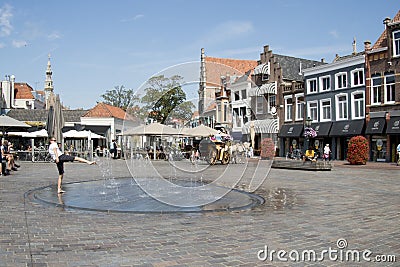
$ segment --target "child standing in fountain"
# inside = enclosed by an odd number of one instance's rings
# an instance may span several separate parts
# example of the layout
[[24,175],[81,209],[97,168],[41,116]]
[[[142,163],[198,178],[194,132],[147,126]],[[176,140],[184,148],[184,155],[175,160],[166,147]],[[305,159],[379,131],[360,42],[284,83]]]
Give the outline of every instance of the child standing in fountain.
[[51,156],[55,162],[56,163],[59,175],[58,180],[58,194],[61,194],[65,192],[62,188],[62,182],[64,171],[64,162],[68,162],[68,161],[72,162],[75,160],[81,162],[86,163],[90,165],[96,164],[96,162],[87,160],[79,157],[67,155],[63,154],[59,148],[55,137],[51,137],[50,140],[50,145],[48,150]]

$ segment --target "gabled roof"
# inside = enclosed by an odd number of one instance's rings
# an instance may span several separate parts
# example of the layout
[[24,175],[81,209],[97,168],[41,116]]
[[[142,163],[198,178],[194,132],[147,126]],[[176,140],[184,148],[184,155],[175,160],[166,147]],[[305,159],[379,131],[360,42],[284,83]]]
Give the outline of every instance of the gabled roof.
[[[373,49],[383,48],[388,46],[387,41],[387,29],[385,29],[382,33],[381,35],[375,43],[372,48]],[[400,9],[397,14],[395,16],[391,22],[400,22]]]
[[280,66],[282,70],[282,78],[286,80],[295,81],[303,81],[303,79],[302,70],[305,69],[325,64],[324,62],[299,58],[288,56],[276,54],[274,54],[275,60],[275,62],[279,63]]
[[221,76],[231,75],[230,76],[235,75],[239,77],[244,75],[247,72],[254,69],[257,65],[257,60],[243,60],[224,58],[207,57],[209,56],[205,57],[206,69],[206,80],[207,84],[214,86],[219,86],[221,82]]
[[29,84],[25,83],[14,83],[14,89],[15,99],[34,99],[34,97],[32,93],[33,89]]
[[[46,122],[47,120],[48,114],[48,110],[43,110],[35,109],[37,110],[21,109],[12,109],[6,114],[9,116],[20,121],[29,122]],[[66,122],[80,122],[80,118],[85,114],[87,113],[87,110],[62,110],[63,115],[65,123]]]
[[100,102],[93,108],[88,111],[83,117],[87,117],[106,118],[116,118],[124,120],[126,116],[126,112],[122,109],[111,105]]

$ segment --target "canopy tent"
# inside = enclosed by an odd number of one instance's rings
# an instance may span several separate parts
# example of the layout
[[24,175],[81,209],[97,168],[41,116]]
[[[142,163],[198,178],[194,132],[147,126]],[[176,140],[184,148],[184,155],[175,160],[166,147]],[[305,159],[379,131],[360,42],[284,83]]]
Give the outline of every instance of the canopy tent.
[[17,120],[6,115],[1,115],[0,118],[0,129],[3,135],[7,132],[12,131],[16,131],[24,129],[31,127],[31,126],[23,122]]
[[123,132],[121,135],[127,136],[142,135],[177,135],[181,134],[179,130],[163,124],[157,123],[150,123],[152,124],[145,125],[141,125]]
[[95,133],[93,133],[90,131],[83,130],[85,131],[70,130],[70,131],[63,133],[63,137],[65,138],[69,138],[86,139],[104,139],[106,138],[102,136]]

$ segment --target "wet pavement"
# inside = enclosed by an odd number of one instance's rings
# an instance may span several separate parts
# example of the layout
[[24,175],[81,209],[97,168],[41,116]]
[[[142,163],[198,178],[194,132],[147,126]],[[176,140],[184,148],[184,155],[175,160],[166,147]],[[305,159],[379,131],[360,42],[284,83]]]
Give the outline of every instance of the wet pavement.
[[[43,187],[55,188],[57,178],[56,165],[49,163],[32,163],[22,162],[20,170],[9,176],[0,176],[0,266],[376,266],[399,266],[400,258],[400,168],[390,163],[369,163],[365,166],[350,166],[342,162],[333,162],[334,168],[329,172],[318,172],[272,169],[267,178],[255,192],[266,200],[264,204],[247,210],[185,213],[123,213],[76,210],[57,205],[46,204],[34,201],[29,196],[30,190]],[[91,166],[80,163],[67,163],[64,183],[69,183],[100,179],[105,175],[99,166]],[[238,190],[251,188],[250,183],[257,161],[253,159],[245,170],[239,165],[230,165],[230,171],[244,176],[237,183]],[[223,165],[204,166],[203,174],[196,178],[223,186],[231,184],[229,180],[220,181],[215,178],[226,172]],[[112,176],[116,179],[131,176],[124,160],[114,160],[112,164]],[[346,260],[344,256],[349,250],[364,252],[366,256],[355,262]],[[171,168],[165,166],[165,162],[153,162],[160,173],[171,175]],[[306,257],[303,261],[300,255],[306,251],[305,257],[313,250],[316,254],[315,259]],[[228,175],[236,184],[235,175]],[[387,260],[378,265],[376,260]]]

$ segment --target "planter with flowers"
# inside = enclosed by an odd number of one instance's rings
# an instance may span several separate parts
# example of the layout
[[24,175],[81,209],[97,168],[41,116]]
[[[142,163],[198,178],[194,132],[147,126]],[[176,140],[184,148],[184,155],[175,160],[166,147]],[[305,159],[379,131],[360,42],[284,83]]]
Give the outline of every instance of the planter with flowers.
[[317,135],[317,133],[313,128],[309,127],[305,127],[304,132],[304,137],[308,139],[311,138],[315,138]]
[[365,137],[361,136],[355,136],[350,139],[348,146],[347,156],[346,160],[352,165],[365,165],[368,159],[369,148],[369,144],[367,139]]
[[261,149],[260,153],[261,159],[273,159],[273,158],[275,155],[275,146],[273,141],[272,138],[264,138],[261,143]]

